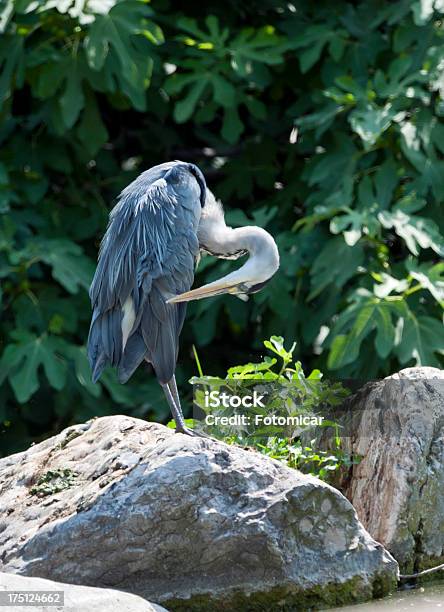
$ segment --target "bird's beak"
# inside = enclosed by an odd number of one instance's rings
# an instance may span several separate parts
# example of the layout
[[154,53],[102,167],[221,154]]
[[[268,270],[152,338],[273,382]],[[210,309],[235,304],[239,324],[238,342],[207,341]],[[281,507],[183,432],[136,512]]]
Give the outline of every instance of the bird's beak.
[[220,279],[222,280],[215,281],[206,285],[172,297],[165,301],[168,303],[175,303],[186,302],[211,297],[228,293],[229,294],[239,294],[239,284],[228,284],[226,280]]

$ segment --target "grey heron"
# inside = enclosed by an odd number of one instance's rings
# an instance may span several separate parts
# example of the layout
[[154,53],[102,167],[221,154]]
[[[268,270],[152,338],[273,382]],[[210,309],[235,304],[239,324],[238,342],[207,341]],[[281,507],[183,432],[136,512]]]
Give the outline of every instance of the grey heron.
[[[121,192],[116,205],[110,213],[108,226],[100,246],[97,268],[90,289],[90,295],[93,311],[88,340],[88,354],[94,383],[98,380],[105,366],[110,365],[117,368],[119,382],[126,383],[143,360],[150,363],[163,390],[176,423],[176,431],[196,436],[185,424],[175,378],[180,333],[183,326],[187,301],[229,293],[245,299],[248,294],[258,291],[267,283],[279,267],[279,255],[274,239],[262,228],[251,226],[232,229],[226,225],[222,206],[207,187],[203,174],[195,164],[174,161],[155,166],[141,174]],[[234,259],[249,253],[249,258],[242,267],[218,280],[191,290],[200,251],[222,258]]]

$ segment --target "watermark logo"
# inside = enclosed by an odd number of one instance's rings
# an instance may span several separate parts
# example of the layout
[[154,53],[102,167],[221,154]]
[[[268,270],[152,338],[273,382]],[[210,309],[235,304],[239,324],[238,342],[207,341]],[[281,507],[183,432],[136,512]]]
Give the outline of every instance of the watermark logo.
[[247,439],[251,437],[276,435],[293,438],[306,429],[324,427],[325,414],[320,409],[317,400],[321,393],[326,393],[320,381],[291,381],[255,379],[241,380],[209,378],[204,382],[201,378],[198,383],[193,384],[194,398],[194,412],[193,416],[199,427],[209,434],[216,437],[230,437]]
[[[361,437],[367,435],[371,438],[378,436],[386,438],[400,435],[401,428],[397,415],[399,397],[407,393],[406,388],[415,389],[429,383],[444,396],[444,381],[437,379],[430,381],[423,379],[387,379],[383,381],[363,381],[351,379],[344,381],[309,380],[304,378],[288,380],[242,379],[221,379],[214,377],[202,377],[193,383],[194,403],[193,419],[197,428],[214,437],[224,439],[229,438],[236,442],[248,445],[252,439],[303,439],[306,446],[310,446],[313,440],[333,440],[337,446],[340,439],[354,438],[358,428]],[[363,403],[360,398],[364,388],[371,400]],[[371,424],[366,432],[366,423]]]
[[321,427],[326,417],[314,415],[294,415],[280,416],[276,414],[262,415],[234,414],[230,416],[219,415],[210,413],[205,415],[204,421],[206,425],[238,426],[243,427],[251,425],[258,427],[265,426],[280,427],[284,428],[291,427],[296,427],[300,428],[312,426]]
[[252,396],[247,394],[243,396],[237,395],[232,395],[226,392],[221,392],[218,390],[208,391],[207,389],[204,393],[204,404],[206,408],[218,408],[222,406],[225,407],[237,408],[241,406],[248,408],[257,407],[265,408],[265,404],[263,402],[265,396],[259,394],[255,389]]

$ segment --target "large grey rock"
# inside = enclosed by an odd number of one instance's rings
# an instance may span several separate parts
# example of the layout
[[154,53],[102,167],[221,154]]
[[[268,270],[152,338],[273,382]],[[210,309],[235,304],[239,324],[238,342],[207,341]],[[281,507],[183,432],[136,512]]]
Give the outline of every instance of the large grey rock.
[[352,437],[346,441],[346,450],[361,457],[360,463],[354,466],[347,475],[343,490],[354,506],[361,521],[373,537],[382,543],[396,558],[405,574],[444,563],[444,372],[435,368],[423,367],[406,369],[379,382],[366,385],[351,401],[351,412],[353,416]]
[[[25,607],[36,612],[108,612],[112,611],[119,612],[166,612],[165,608],[150,603],[138,596],[111,589],[104,589],[92,587],[80,586],[38,578],[20,576],[12,574],[0,572],[0,592],[29,591],[37,592],[46,591],[58,591],[64,594],[64,606],[54,606],[38,605],[31,608]],[[15,612],[23,608],[13,605],[1,607],[2,612]]]
[[[397,563],[362,527],[351,504],[335,489],[312,477],[306,476],[260,454],[218,442],[176,434],[161,425],[121,416],[101,418],[68,430],[20,454],[0,460],[0,570],[97,586],[111,586],[132,592],[176,610],[274,610],[286,605],[295,610],[362,600],[386,593],[396,584]],[[47,471],[60,476],[51,480]]]

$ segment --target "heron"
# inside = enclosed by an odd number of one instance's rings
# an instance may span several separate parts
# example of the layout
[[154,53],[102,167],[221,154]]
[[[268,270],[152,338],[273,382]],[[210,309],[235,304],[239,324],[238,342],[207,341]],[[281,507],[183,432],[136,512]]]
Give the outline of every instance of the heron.
[[[120,193],[116,204],[110,213],[108,225],[100,246],[96,271],[89,291],[92,307],[92,316],[88,340],[88,355],[94,383],[98,380],[107,365],[116,367],[119,383],[126,383],[142,362],[150,363],[165,395],[176,424],[176,432],[192,435],[200,435],[186,426],[175,377],[180,335],[184,322],[187,302],[228,293],[244,299],[262,288],[279,268],[279,254],[274,238],[262,228],[253,226],[234,228],[226,226],[222,205],[208,188],[203,174],[195,164],[175,160],[155,166],[143,172]],[[235,259],[248,254],[248,260],[238,269],[215,281],[193,289],[194,274],[201,252],[225,259]]]

